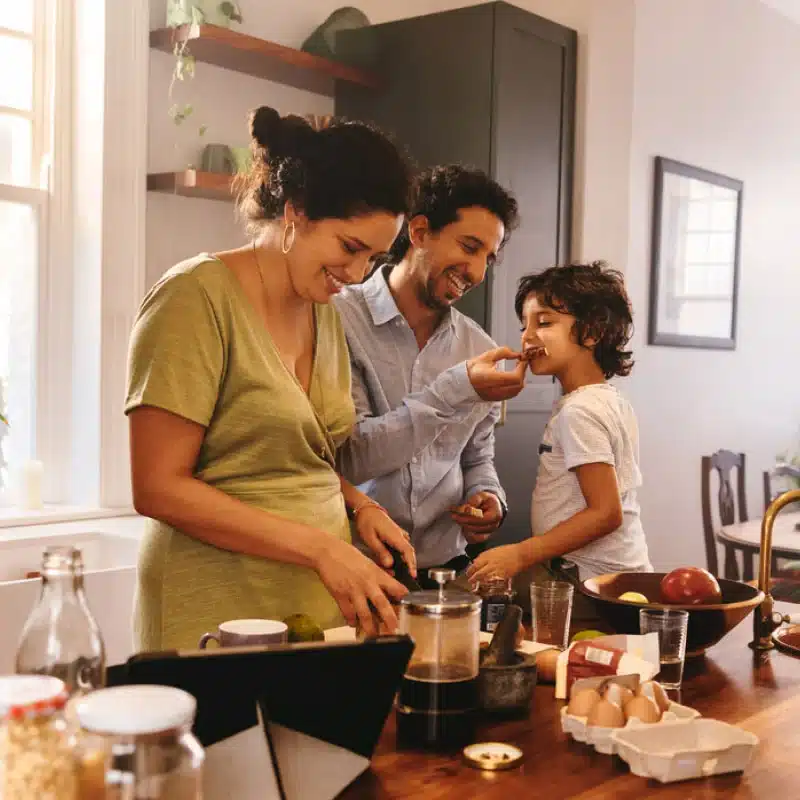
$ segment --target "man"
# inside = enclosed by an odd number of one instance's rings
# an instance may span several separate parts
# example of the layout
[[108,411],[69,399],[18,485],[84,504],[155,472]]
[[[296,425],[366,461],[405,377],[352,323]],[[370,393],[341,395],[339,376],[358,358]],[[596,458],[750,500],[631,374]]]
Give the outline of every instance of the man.
[[480,326],[451,306],[464,294],[482,282],[518,219],[516,199],[482,172],[454,165],[430,169],[418,176],[407,221],[388,258],[363,285],[346,287],[336,299],[350,349],[357,420],[355,432],[339,453],[341,472],[384,507],[396,523],[410,533],[422,579],[431,566],[446,566],[460,572],[469,567],[466,545],[484,543],[504,520],[507,502],[494,466],[494,428],[500,412],[496,402],[516,396],[523,388],[526,363],[518,362],[512,372],[501,371],[501,361],[519,356],[508,348],[498,348]]

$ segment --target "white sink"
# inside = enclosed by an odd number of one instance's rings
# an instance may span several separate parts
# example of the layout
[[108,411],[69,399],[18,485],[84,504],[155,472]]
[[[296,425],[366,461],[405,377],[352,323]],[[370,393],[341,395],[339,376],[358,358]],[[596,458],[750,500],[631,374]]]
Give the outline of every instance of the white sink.
[[130,538],[102,532],[90,532],[83,534],[56,534],[44,536],[32,534],[28,536],[0,542],[0,584],[12,581],[25,580],[28,574],[39,570],[44,550],[51,546],[76,547],[82,551],[85,573],[92,573],[106,570],[135,567],[137,561],[138,541]]
[[121,663],[133,653],[131,620],[139,539],[105,532],[36,534],[34,526],[31,531],[0,541],[0,640],[5,644],[0,650],[0,675],[13,672],[16,647],[24,624],[39,595],[40,579],[36,578],[26,579],[25,575],[40,570],[43,551],[49,546],[75,546],[82,551],[84,563],[85,589],[88,603],[98,623],[105,642],[108,664]]

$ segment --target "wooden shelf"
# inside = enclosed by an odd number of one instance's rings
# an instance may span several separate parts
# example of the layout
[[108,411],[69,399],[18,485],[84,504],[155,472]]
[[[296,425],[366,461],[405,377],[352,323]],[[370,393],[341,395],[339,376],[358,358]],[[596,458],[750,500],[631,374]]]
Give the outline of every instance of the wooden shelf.
[[196,60],[312,92],[333,96],[336,80],[342,80],[366,87],[376,88],[381,84],[376,76],[362,70],[308,53],[222,27],[204,24],[157,29],[150,32],[150,46],[156,49],[171,53],[176,43],[189,42],[189,50]]
[[147,190],[187,197],[201,198],[229,202],[233,202],[232,185],[233,176],[228,175],[201,171],[191,169],[178,172],[156,173],[147,175]]

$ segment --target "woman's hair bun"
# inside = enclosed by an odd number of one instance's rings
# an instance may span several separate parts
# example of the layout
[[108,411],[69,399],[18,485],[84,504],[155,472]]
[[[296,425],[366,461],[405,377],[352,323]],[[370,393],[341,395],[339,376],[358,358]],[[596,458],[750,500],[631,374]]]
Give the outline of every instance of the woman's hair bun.
[[314,129],[301,117],[293,115],[282,117],[274,108],[267,106],[261,106],[250,113],[250,130],[251,136],[255,143],[266,151],[270,159],[295,158],[302,158],[308,152],[308,148],[315,134]]

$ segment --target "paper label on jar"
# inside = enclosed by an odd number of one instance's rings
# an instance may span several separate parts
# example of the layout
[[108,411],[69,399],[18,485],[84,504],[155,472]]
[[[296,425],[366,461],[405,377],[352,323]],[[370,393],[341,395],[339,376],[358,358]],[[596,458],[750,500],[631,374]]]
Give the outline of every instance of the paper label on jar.
[[501,620],[507,605],[502,603],[489,603],[486,608],[486,630],[489,632],[493,632]]

